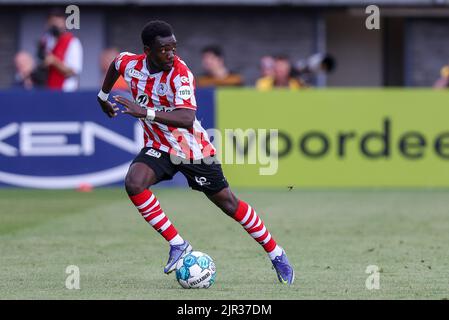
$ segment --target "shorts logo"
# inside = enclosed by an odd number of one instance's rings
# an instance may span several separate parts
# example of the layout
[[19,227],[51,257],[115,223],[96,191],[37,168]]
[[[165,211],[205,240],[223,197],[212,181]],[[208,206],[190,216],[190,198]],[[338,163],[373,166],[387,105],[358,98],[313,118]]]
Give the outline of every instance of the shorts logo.
[[144,154],[147,154],[148,155],[156,158],[160,158],[161,157],[161,153],[159,152],[154,149],[150,149]]
[[132,78],[136,78],[140,80],[143,80],[145,77],[145,75],[139,71],[134,69],[129,69],[127,72],[128,75]]
[[147,94],[142,94],[137,97],[136,102],[141,106],[146,106],[149,100],[149,98]]
[[206,185],[210,185],[210,181],[209,183],[205,177],[199,177],[195,176],[195,181],[196,181],[198,185],[202,186]]
[[165,83],[160,83],[157,87],[157,94],[161,96],[165,95],[167,93],[168,87]]
[[192,95],[193,94],[192,90],[190,86],[182,86],[178,89],[177,94],[177,96],[182,99],[184,100],[189,99]]
[[189,78],[185,76],[182,76],[180,77],[181,83],[186,84],[190,83],[189,82]]

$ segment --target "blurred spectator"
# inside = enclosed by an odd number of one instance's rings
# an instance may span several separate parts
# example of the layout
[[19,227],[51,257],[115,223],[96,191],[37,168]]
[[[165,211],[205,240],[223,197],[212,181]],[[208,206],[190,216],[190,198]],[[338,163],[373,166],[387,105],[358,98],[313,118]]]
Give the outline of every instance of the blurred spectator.
[[312,55],[305,59],[298,60],[293,66],[293,70],[299,79],[308,85],[317,84],[317,77],[320,75],[328,74],[334,71],[336,67],[336,61],[334,57],[329,54],[316,53]]
[[263,76],[257,80],[256,84],[256,88],[263,91],[270,90],[274,88],[289,88],[295,90],[305,86],[301,81],[297,79],[292,76],[292,68],[291,64],[289,60],[286,56],[277,56],[274,58],[273,71],[272,75]]
[[440,78],[434,83],[433,87],[439,89],[445,88],[449,88],[449,65],[444,65],[446,66],[443,66],[440,72]]
[[273,57],[269,55],[265,55],[267,56],[263,56],[260,60],[260,65],[261,77],[268,77],[268,76],[272,77],[274,74],[274,63],[275,61]]
[[32,77],[32,72],[35,66],[34,60],[31,54],[25,51],[20,51],[15,55],[14,60],[15,68],[16,70],[14,82],[14,87],[28,89],[32,89],[34,85]]
[[217,46],[207,46],[202,51],[202,65],[206,73],[197,78],[197,83],[199,87],[216,86],[241,86],[243,83],[241,76],[235,73],[230,72],[225,65],[224,60],[223,54],[221,48]]
[[[82,46],[80,40],[71,33],[67,31],[65,22],[66,18],[64,10],[54,9],[50,12],[47,21],[47,30],[40,41],[38,49],[38,56],[42,63],[38,67],[41,73],[45,70],[47,72],[46,77],[46,86],[51,89],[67,91],[73,91],[78,89],[79,85],[79,76],[82,70],[83,52]],[[41,74],[38,78],[45,78]]]
[[[100,66],[103,77],[102,78],[103,80],[105,76],[112,61],[118,56],[120,52],[115,48],[106,48],[102,53],[100,57]],[[122,76],[120,75],[113,88],[115,90],[122,90],[126,91],[128,90],[128,86],[126,82]]]

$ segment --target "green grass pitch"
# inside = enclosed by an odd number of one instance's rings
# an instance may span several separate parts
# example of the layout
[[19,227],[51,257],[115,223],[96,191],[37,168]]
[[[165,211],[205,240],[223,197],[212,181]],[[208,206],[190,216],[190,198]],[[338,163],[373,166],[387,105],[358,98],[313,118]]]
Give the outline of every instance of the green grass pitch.
[[[167,276],[162,272],[168,253],[168,244],[142,218],[129,201],[123,189],[97,189],[89,193],[70,191],[0,190],[0,299],[7,299],[445,299],[449,298],[449,191],[445,190],[280,190],[236,190],[237,195],[255,207],[276,240],[285,248],[296,271],[296,281],[291,288],[280,284],[263,249],[245,232],[239,224],[219,211],[200,193],[184,189],[162,189],[154,188],[164,210],[182,236],[190,241],[196,250],[206,252],[214,258],[217,266],[217,281],[209,290],[185,290],[178,285],[173,274]],[[66,269],[71,264],[80,268],[80,290],[69,290],[65,287]],[[368,276],[365,272],[368,265],[377,265],[380,269],[380,289],[368,290],[364,284]]]

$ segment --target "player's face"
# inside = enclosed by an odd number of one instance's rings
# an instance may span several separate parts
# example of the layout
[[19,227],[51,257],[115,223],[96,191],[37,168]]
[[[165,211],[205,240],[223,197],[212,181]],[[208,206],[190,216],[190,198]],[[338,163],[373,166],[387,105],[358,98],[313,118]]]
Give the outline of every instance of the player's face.
[[177,44],[175,36],[172,35],[167,37],[161,37],[157,36],[154,41],[151,47],[145,47],[145,52],[149,58],[152,64],[159,69],[165,71],[169,71],[173,66],[174,61],[174,57],[176,53],[176,44]]

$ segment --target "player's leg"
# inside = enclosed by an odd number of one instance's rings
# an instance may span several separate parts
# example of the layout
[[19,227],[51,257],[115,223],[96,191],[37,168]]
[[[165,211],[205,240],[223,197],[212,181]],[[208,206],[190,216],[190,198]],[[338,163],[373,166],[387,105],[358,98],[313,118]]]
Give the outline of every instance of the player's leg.
[[248,234],[261,245],[270,258],[277,273],[280,282],[288,284],[292,284],[294,280],[294,271],[289,262],[285,252],[276,242],[266,227],[264,222],[250,205],[236,197],[228,186],[215,194],[206,194],[211,201],[215,204],[225,213],[241,224]]
[[181,237],[174,226],[165,214],[161,207],[157,198],[148,188],[161,180],[171,178],[175,172],[171,165],[162,154],[159,158],[154,157],[155,152],[148,154],[148,148],[145,148],[136,158],[129,169],[125,179],[125,187],[130,199],[145,220],[170,243],[169,259],[164,269],[165,274],[173,271],[177,262],[183,254],[192,250],[191,245]]
[[276,242],[266,227],[263,221],[257,214],[255,210],[245,202],[237,198],[231,190],[223,174],[222,169],[220,164],[207,161],[207,163],[183,165],[180,170],[187,179],[191,188],[205,193],[207,197],[225,213],[241,224],[244,228],[256,241],[260,243],[269,256],[277,272],[279,280],[283,283],[293,283],[294,279],[294,274],[293,269],[289,263],[285,252]]

